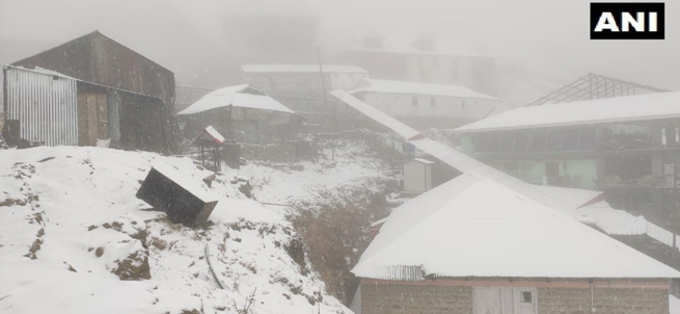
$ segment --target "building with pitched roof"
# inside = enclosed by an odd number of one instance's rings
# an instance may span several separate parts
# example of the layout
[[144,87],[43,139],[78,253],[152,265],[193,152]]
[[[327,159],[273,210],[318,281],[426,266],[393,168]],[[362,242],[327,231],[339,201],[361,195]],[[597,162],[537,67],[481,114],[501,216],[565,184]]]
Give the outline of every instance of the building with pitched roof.
[[404,81],[373,79],[364,79],[359,88],[351,90],[352,94],[380,110],[412,126],[420,129],[437,128],[450,129],[485,117],[496,111],[501,103],[498,98],[475,91],[463,86]]
[[97,31],[93,32],[4,67],[5,84],[4,103],[7,121],[5,131],[5,138],[46,145],[96,145],[102,142],[111,143],[114,147],[160,151],[167,151],[171,145],[171,118],[175,95],[175,82],[173,72]]
[[241,67],[245,83],[275,98],[313,123],[329,127],[337,124],[337,105],[331,101],[328,92],[336,89],[349,90],[357,88],[361,80],[368,77],[368,72],[363,68],[351,65],[315,64],[248,64]]
[[352,305],[356,313],[502,313],[669,313],[668,297],[671,279],[679,277],[679,272],[598,231],[578,222],[562,212],[548,207],[496,180],[475,174],[464,174],[403,204],[392,212],[352,271],[361,281]]

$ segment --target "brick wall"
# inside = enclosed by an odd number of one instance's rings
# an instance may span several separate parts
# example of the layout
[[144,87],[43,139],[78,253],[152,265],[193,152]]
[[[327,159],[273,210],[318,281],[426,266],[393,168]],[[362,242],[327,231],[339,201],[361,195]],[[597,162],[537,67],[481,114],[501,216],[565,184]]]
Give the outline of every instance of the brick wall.
[[[364,279],[361,283],[361,302],[362,314],[399,314],[416,313],[421,314],[460,313],[473,314],[473,290],[477,286],[512,287],[537,287],[537,309],[539,314],[669,314],[668,296],[668,280],[632,281],[603,280],[594,282],[592,288],[588,280],[563,280],[550,281],[512,280],[486,280],[482,281],[468,280],[400,281],[368,280]],[[594,308],[591,312],[591,299]]]
[[591,299],[594,306],[594,313],[601,314],[669,314],[668,299],[668,291],[661,289],[635,288],[611,288],[595,287],[592,291],[592,298],[590,288],[542,288],[538,289],[538,311],[542,314],[575,314],[579,313],[587,314],[591,314]]
[[387,285],[361,284],[361,298],[362,314],[408,314],[412,313],[427,314],[468,314],[472,313],[472,288],[460,286],[417,286],[405,284],[391,284]]

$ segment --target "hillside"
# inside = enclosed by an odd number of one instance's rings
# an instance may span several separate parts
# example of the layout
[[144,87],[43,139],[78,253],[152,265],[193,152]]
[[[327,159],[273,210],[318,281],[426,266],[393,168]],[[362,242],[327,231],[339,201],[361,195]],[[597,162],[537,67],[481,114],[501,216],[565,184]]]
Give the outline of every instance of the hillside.
[[[238,313],[251,302],[250,313],[349,313],[337,299],[326,294],[323,283],[307,263],[298,237],[285,216],[288,209],[280,206],[265,206],[249,198],[239,190],[243,183],[242,176],[260,183],[253,188],[253,194],[276,195],[276,201],[291,200],[296,192],[302,199],[314,196],[314,190],[361,181],[361,175],[377,176],[378,172],[369,168],[381,166],[365,162],[366,169],[353,178],[346,177],[331,180],[314,164],[302,165],[303,170],[277,169],[253,165],[239,171],[228,169],[209,180],[212,172],[202,169],[189,158],[165,157],[151,153],[80,147],[40,148],[0,151],[0,247],[0,312],[15,313]],[[167,221],[164,213],[150,210],[149,206],[134,196],[151,165],[159,162],[171,166],[209,193],[217,194],[220,200],[207,226],[195,229]],[[276,185],[268,185],[270,175],[280,180],[294,180],[297,191],[277,191]],[[348,152],[348,162],[356,162]],[[211,274],[209,263],[214,268],[215,276]]]

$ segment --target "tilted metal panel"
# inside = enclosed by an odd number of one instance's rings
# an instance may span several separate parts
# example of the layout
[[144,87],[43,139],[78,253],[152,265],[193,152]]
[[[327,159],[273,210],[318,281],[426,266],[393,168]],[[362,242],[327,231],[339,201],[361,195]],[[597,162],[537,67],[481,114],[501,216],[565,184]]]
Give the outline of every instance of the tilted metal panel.
[[41,72],[8,67],[6,72],[7,88],[7,120],[19,120],[21,138],[32,142],[40,142],[50,146],[61,145],[78,145],[77,86],[76,81],[68,78]]

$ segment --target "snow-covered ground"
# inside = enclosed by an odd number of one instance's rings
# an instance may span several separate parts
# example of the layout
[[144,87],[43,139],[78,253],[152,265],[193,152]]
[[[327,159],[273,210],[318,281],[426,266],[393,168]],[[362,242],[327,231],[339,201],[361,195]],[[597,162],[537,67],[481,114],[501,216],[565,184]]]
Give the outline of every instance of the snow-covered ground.
[[237,172],[239,176],[249,180],[253,188],[253,192],[258,201],[270,203],[288,204],[298,201],[313,201],[318,198],[320,192],[341,192],[343,188],[348,186],[372,189],[377,186],[378,181],[388,179],[385,174],[389,171],[387,165],[379,160],[371,157],[370,147],[355,141],[343,140],[334,141],[336,148],[325,147],[320,154],[324,156],[315,162],[308,161],[291,164],[282,163],[278,164],[253,162],[241,167]]
[[[335,299],[324,292],[324,285],[307,265],[303,266],[293,260],[296,235],[285,216],[285,208],[263,205],[246,197],[238,188],[241,183],[232,183],[234,176],[247,177],[254,183],[254,195],[261,201],[283,202],[298,198],[314,197],[316,189],[330,189],[352,183],[369,182],[380,175],[380,165],[372,159],[362,157],[350,148],[336,152],[335,167],[324,171],[326,164],[302,163],[303,168],[275,169],[261,165],[248,165],[239,170],[227,169],[208,185],[203,180],[213,173],[199,168],[188,158],[164,157],[157,154],[88,147],[42,147],[33,149],[0,151],[0,291],[0,313],[180,313],[236,313],[254,293],[252,313],[345,313],[350,312]],[[219,202],[210,218],[212,225],[195,229],[167,221],[164,213],[146,210],[150,207],[134,196],[151,166],[159,162],[167,164],[207,193],[217,195]],[[210,272],[209,263],[214,267],[217,281]],[[218,287],[218,280],[225,288]]]

